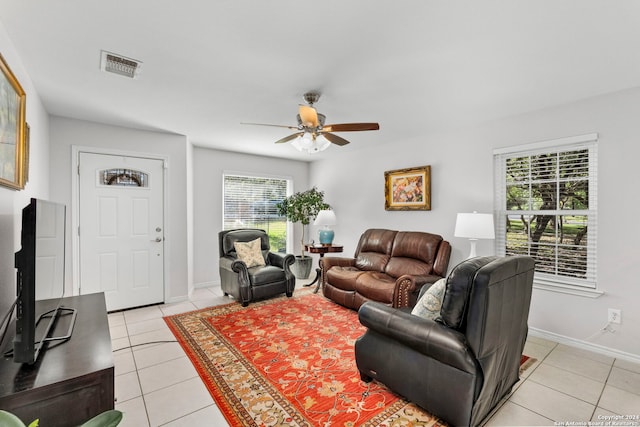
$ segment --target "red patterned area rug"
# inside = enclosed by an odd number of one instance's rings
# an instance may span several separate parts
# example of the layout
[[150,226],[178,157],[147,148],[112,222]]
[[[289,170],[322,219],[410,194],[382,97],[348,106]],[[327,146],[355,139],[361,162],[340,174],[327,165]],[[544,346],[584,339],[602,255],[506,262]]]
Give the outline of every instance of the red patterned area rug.
[[296,291],[293,298],[281,297],[250,304],[246,309],[236,302],[192,312],[166,317],[165,320],[192,362],[221,411],[231,426],[378,426],[441,426],[446,424],[416,406],[400,398],[377,382],[365,383],[360,380],[354,357],[354,341],[366,331],[357,318],[357,312],[342,307],[306,289]]

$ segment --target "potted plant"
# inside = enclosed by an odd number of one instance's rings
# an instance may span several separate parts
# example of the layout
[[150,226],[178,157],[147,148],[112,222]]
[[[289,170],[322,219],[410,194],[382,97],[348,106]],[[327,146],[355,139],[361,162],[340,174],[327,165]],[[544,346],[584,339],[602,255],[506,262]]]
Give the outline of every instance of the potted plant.
[[276,206],[280,215],[284,216],[294,224],[300,222],[302,225],[301,246],[300,255],[296,257],[296,261],[292,266],[292,271],[297,278],[302,279],[308,278],[311,268],[312,258],[305,255],[305,239],[304,234],[305,226],[309,224],[312,219],[316,217],[320,210],[330,209],[330,205],[324,202],[324,192],[314,187],[304,192],[298,192],[286,198]]

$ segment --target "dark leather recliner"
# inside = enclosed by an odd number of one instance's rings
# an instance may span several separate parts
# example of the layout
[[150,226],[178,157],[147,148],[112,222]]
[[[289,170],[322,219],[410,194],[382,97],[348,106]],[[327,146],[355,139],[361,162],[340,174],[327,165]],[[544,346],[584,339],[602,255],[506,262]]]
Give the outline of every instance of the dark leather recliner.
[[[270,252],[269,238],[266,232],[260,229],[234,229],[219,232],[219,249],[220,253],[219,268],[222,290],[225,296],[231,295],[244,306],[253,301],[284,293],[289,297],[293,295],[295,284],[295,278],[289,267],[295,262],[295,257],[291,254],[282,254]],[[234,245],[235,242],[249,242],[261,238],[261,249],[266,265],[248,268],[244,262],[238,259]]]
[[359,321],[369,329],[355,342],[355,358],[363,381],[375,379],[449,424],[460,426],[478,425],[519,379],[519,366],[528,330],[527,322],[531,297],[535,261],[531,257],[514,256],[510,257],[480,257],[467,260],[455,267],[448,277],[440,315],[433,321],[376,302],[367,302],[359,310]]

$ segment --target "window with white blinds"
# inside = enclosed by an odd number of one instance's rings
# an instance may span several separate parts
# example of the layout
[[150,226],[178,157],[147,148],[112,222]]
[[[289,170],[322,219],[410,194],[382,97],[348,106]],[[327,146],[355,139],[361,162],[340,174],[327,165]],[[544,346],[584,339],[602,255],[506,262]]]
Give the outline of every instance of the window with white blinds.
[[597,277],[596,265],[597,235],[597,134],[590,134],[494,151],[496,220],[496,250],[499,255],[528,255],[534,258],[536,263],[535,284],[548,287],[595,289]]
[[290,179],[274,177],[263,177],[224,173],[223,178],[223,226],[224,230],[240,228],[257,228],[264,229],[269,235],[271,250],[275,252],[286,252],[287,232],[287,226],[286,217],[280,216],[276,204],[280,202],[286,198]]

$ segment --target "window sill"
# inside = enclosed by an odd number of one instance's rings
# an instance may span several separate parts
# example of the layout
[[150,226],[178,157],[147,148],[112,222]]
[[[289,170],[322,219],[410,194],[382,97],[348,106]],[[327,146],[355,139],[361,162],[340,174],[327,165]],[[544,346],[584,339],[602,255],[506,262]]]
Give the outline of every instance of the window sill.
[[553,292],[562,293],[579,296],[591,298],[597,298],[603,295],[604,291],[582,287],[569,285],[557,284],[550,284],[547,282],[541,282],[534,280],[533,288]]

